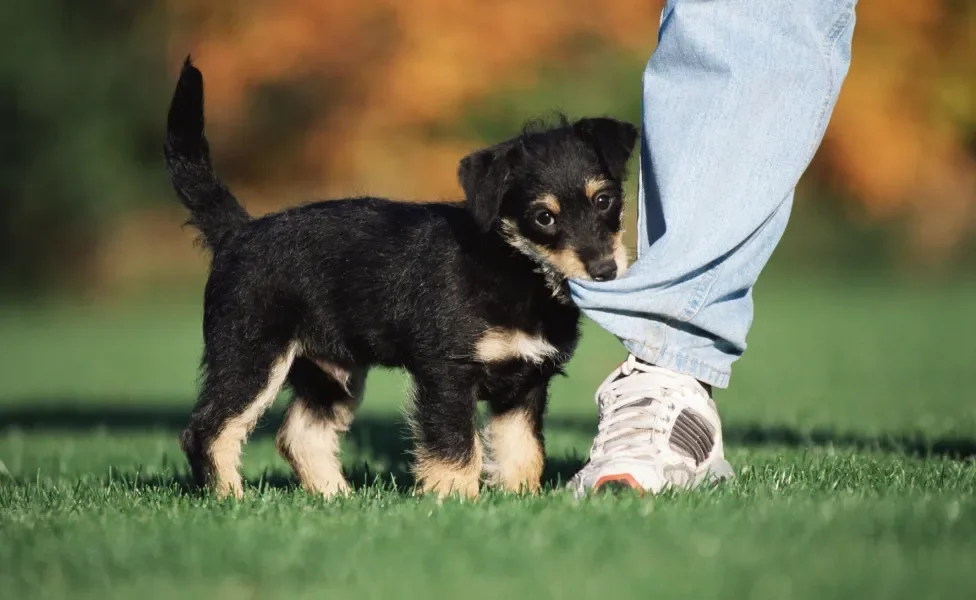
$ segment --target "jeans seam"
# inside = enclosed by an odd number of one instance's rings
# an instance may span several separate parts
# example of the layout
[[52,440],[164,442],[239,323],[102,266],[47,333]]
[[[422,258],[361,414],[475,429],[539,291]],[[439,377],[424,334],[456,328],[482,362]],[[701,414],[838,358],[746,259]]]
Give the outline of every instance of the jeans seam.
[[705,304],[705,301],[715,281],[717,280],[719,272],[725,264],[724,261],[702,274],[701,279],[695,288],[691,298],[686,305],[677,321],[686,323],[695,317]]
[[826,128],[834,83],[834,74],[830,64],[830,59],[835,49],[841,33],[851,20],[857,0],[851,0],[846,6],[829,31],[821,52],[821,57],[826,67],[827,85],[821,103],[820,114],[818,118],[814,137],[807,154],[807,162],[811,162],[819,146],[819,140],[822,136],[815,135]]

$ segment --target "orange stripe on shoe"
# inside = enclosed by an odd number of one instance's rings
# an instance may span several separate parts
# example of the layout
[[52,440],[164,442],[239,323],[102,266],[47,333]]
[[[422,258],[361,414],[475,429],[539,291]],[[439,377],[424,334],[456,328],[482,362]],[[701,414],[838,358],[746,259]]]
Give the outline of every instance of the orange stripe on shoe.
[[594,485],[592,489],[596,491],[605,485],[614,483],[623,484],[639,492],[640,495],[644,495],[647,491],[629,474],[625,473],[621,474],[606,475],[600,478]]

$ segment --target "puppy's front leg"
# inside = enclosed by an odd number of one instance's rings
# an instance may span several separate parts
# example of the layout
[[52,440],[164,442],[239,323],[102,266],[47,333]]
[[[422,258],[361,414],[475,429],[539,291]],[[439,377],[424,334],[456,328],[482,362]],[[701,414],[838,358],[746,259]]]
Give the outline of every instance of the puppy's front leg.
[[537,493],[540,487],[545,459],[542,423],[546,405],[548,381],[532,386],[515,404],[503,401],[490,401],[492,413],[487,429],[487,438],[491,456],[496,464],[488,481],[507,491]]
[[459,368],[439,372],[416,374],[415,413],[412,424],[417,445],[416,458],[414,468],[416,480],[422,492],[435,494],[441,498],[454,494],[467,498],[478,497],[482,463],[482,449],[476,426],[476,388],[473,374]]

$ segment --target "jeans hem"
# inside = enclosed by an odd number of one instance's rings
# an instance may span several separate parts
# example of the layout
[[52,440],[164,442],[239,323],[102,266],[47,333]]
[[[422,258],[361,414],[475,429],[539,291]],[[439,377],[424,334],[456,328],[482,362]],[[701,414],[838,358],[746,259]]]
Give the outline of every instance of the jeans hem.
[[720,369],[704,363],[699,359],[688,354],[672,351],[667,348],[653,348],[632,340],[623,340],[623,344],[631,354],[646,362],[686,375],[693,377],[703,383],[719,388],[728,388],[731,372],[726,369]]

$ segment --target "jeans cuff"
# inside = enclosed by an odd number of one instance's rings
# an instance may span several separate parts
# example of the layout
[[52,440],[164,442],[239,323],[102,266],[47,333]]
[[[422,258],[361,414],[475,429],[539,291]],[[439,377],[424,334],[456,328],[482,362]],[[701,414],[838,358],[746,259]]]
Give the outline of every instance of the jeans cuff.
[[727,388],[730,380],[730,371],[716,368],[703,362],[699,359],[688,354],[672,351],[667,348],[653,348],[631,340],[624,340],[623,344],[631,354],[642,360],[651,364],[693,377],[701,382],[717,388]]

